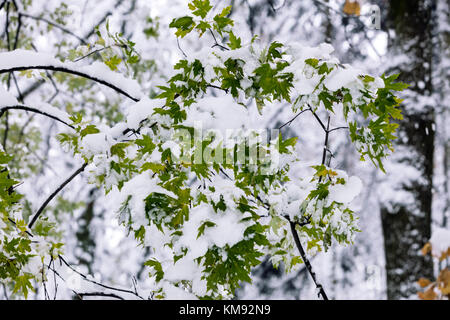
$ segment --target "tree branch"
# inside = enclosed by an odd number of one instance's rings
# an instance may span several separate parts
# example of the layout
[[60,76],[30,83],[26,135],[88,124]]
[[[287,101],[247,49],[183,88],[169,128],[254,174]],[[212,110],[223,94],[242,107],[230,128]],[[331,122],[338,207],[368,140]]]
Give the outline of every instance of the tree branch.
[[77,295],[80,297],[81,301],[85,296],[99,296],[110,297],[115,298],[121,300],[125,300],[124,298],[117,295],[113,293],[95,292],[79,293],[78,291]]
[[324,145],[323,149],[322,160],[321,164],[324,165],[326,160],[326,155],[328,147],[329,134],[330,116],[328,117],[327,126],[325,130],[325,138]]
[[61,67],[49,65],[38,65],[36,66],[21,66],[5,69],[0,69],[0,74],[16,71],[32,70],[36,69],[40,70],[44,70],[57,71],[75,75],[91,80],[106,86],[136,102],[140,101],[115,85],[110,83],[105,80],[97,78],[88,74],[75,70],[70,69],[65,67]]
[[87,42],[81,37],[77,35],[68,29],[60,25],[45,18],[41,17],[34,16],[26,13],[19,13],[19,15],[38,21],[42,21],[66,33],[76,38],[83,44],[87,44]]
[[316,287],[319,291],[318,296],[322,296],[323,300],[329,300],[322,286],[317,280],[316,275],[312,268],[312,266],[306,255],[306,254],[302,246],[296,229],[295,228],[295,223],[290,221],[289,222],[290,226],[292,235],[293,235],[294,241],[296,245],[304,263],[306,268],[311,276]]
[[53,115],[47,113],[36,108],[31,107],[22,105],[13,105],[15,106],[10,106],[0,107],[0,118],[2,117],[4,113],[8,110],[23,110],[39,114],[48,117],[64,124],[69,127],[73,129],[75,129],[72,125],[61,119]]
[[84,170],[88,164],[89,163],[85,163],[78,169],[67,179],[47,198],[35,214],[28,225],[28,227],[30,230],[38,218],[42,213],[48,204],[65,186],[69,183],[79,174],[84,171]]
[[319,123],[322,128],[326,133],[327,131],[327,129],[322,121],[314,111],[311,106],[309,106],[309,110],[311,111],[313,115]]
[[216,36],[215,36],[213,31],[211,30],[213,29],[208,29],[210,32],[215,42],[215,44],[211,47],[215,47],[217,46],[224,50],[228,51],[229,50],[231,49],[227,47],[218,43]]
[[304,110],[303,110],[299,113],[293,118],[279,127],[278,129],[280,130],[284,127],[288,125],[289,127],[293,121],[302,114],[307,111],[310,111],[310,109],[306,109]]
[[106,289],[122,292],[134,295],[138,297],[143,300],[145,300],[145,299],[135,292],[131,291],[131,290],[116,288],[102,284],[94,280],[89,279],[87,276],[78,271],[72,266],[60,255],[59,254],[59,259],[70,269],[74,272],[81,276],[84,280],[90,282]]
[[330,131],[330,133],[337,130],[344,129],[349,129],[349,127],[345,126],[341,127],[338,127],[328,130],[329,133]]

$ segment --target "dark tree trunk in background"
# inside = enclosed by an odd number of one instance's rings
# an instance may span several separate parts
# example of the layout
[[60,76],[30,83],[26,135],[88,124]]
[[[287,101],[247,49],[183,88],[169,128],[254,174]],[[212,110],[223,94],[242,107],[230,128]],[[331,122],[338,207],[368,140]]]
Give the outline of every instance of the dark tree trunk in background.
[[[431,73],[434,65],[433,47],[435,24],[435,1],[427,0],[389,0],[386,26],[390,29],[389,56],[393,58],[407,55],[407,59],[394,66],[389,72],[401,72],[400,80],[410,84],[410,90],[402,107],[404,118],[400,123],[396,151],[391,161],[401,164],[403,168],[411,167],[420,172],[420,177],[411,179],[406,171],[400,181],[393,181],[399,189],[392,191],[393,196],[401,194],[409,194],[414,203],[393,198],[388,205],[382,204],[381,214],[384,237],[388,299],[401,299],[414,296],[418,290],[415,282],[421,277],[432,278],[433,272],[432,259],[420,255],[420,248],[428,241],[431,231],[433,160],[434,148],[434,106],[421,102],[423,97],[429,97],[433,92]],[[390,179],[388,171],[386,179]]]

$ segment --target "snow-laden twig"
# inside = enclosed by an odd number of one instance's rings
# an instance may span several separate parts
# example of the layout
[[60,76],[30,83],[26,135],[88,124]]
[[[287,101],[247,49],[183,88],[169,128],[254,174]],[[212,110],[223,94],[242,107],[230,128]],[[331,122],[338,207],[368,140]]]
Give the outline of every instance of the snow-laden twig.
[[90,282],[106,289],[108,289],[120,292],[131,294],[138,297],[143,300],[145,300],[145,299],[135,292],[134,292],[130,290],[112,287],[107,285],[105,285],[94,280],[90,279],[85,275],[77,270],[71,265],[60,255],[59,254],[59,259],[70,269],[74,272],[79,275],[86,281]]
[[74,129],[74,127],[70,124],[64,120],[56,116],[46,112],[33,107],[22,105],[14,105],[12,106],[8,106],[0,107],[0,118],[2,117],[4,113],[8,110],[22,110],[31,112],[39,114],[45,116],[62,123],[71,128]]
[[78,70],[62,66],[48,65],[18,65],[8,68],[0,69],[0,74],[7,73],[15,71],[38,70],[42,70],[57,71],[65,73],[71,74],[85,78],[106,86],[136,102],[138,102],[140,98],[135,97],[131,94],[127,92],[116,84],[114,84],[107,80],[89,74]]
[[125,300],[124,298],[117,295],[113,293],[95,292],[88,292],[84,293],[77,293],[77,294],[81,299],[86,296],[97,296],[110,297],[115,298],[121,300]]

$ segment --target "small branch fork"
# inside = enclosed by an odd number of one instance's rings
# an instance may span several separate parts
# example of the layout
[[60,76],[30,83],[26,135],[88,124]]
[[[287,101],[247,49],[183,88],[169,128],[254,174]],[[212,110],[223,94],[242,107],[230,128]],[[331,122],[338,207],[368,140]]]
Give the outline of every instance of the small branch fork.
[[285,127],[286,126],[290,126],[293,122],[295,120],[302,114],[307,111],[310,111],[318,122],[323,130],[327,133],[331,133],[331,132],[343,129],[348,129],[348,127],[344,126],[343,126],[330,129],[329,128],[328,126],[327,128],[323,122],[313,110],[312,107],[309,106],[308,108],[301,111],[297,114],[290,120],[285,123],[279,127],[278,128],[279,130]]
[[210,32],[213,38],[215,43],[212,47],[213,48],[217,46],[218,47],[222,49],[227,51],[231,49],[221,44],[220,45],[215,35],[214,36],[214,32],[210,29],[208,29]]
[[[310,223],[310,216],[305,222],[301,223],[294,221],[290,220],[289,216],[285,216],[289,223],[291,232],[296,246],[305,265],[306,269],[310,275],[315,285],[318,290],[318,296],[325,300],[329,300],[329,299],[322,285],[318,282],[317,277],[302,245],[295,225],[299,225],[301,227],[306,225]],[[307,111],[311,112],[323,130],[325,134],[325,139],[323,148],[322,159],[321,164],[324,165],[326,161],[326,155],[328,151],[333,158],[332,152],[328,149],[329,134],[334,131],[341,129],[348,129],[348,127],[339,127],[330,129],[330,122],[331,118],[329,115],[326,126],[324,123],[312,108],[310,105],[308,108],[303,110],[299,113],[293,118],[278,128],[281,129],[286,126],[290,126],[293,121],[303,113]],[[319,184],[323,178],[319,177]]]
[[[319,295],[325,300],[329,300],[322,286],[318,281],[316,275],[308,258],[305,251],[302,246],[296,229],[296,224],[300,227],[310,224],[310,217],[307,218],[306,221],[301,222],[295,221],[291,221],[288,215],[283,217],[289,222],[292,235],[294,239],[295,244],[298,250],[308,272],[311,276],[316,287],[319,291]],[[266,210],[270,210],[270,204],[264,201],[258,196],[254,197],[259,201],[260,201]],[[226,177],[231,180],[227,173],[221,169],[221,173]]]
[[[131,294],[143,300],[146,300],[141,296],[137,293],[136,286],[134,291],[112,287],[107,285],[105,285],[94,280],[90,279],[85,275],[76,270],[73,266],[72,266],[60,255],[59,254],[59,258],[67,267],[80,276],[86,281],[90,282],[106,289],[108,289],[120,292]],[[133,283],[134,285],[134,281],[133,279]]]

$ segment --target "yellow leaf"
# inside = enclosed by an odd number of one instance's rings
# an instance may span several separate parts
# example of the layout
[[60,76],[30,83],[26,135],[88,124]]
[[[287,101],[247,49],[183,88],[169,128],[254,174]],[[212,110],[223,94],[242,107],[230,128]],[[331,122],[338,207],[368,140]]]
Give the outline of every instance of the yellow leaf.
[[432,286],[431,288],[427,290],[424,292],[419,292],[418,295],[420,299],[425,300],[435,300],[437,296],[437,295],[434,291]]
[[431,250],[431,245],[428,241],[421,250],[422,254],[424,255],[428,254]]
[[431,282],[431,281],[425,278],[421,278],[416,282],[421,286],[419,287],[424,288],[428,286]]
[[346,0],[343,10],[343,12],[347,14],[348,15],[354,15],[359,16],[360,14],[360,5],[358,1],[356,0]]
[[443,251],[440,257],[439,256],[439,261],[443,261],[448,257],[450,257],[450,247],[446,250],[448,251]]
[[450,294],[450,269],[448,268],[444,268],[440,273],[438,277],[439,288],[443,295],[447,295]]
[[338,173],[330,169],[329,171],[328,171],[330,176],[333,177],[338,175]]

